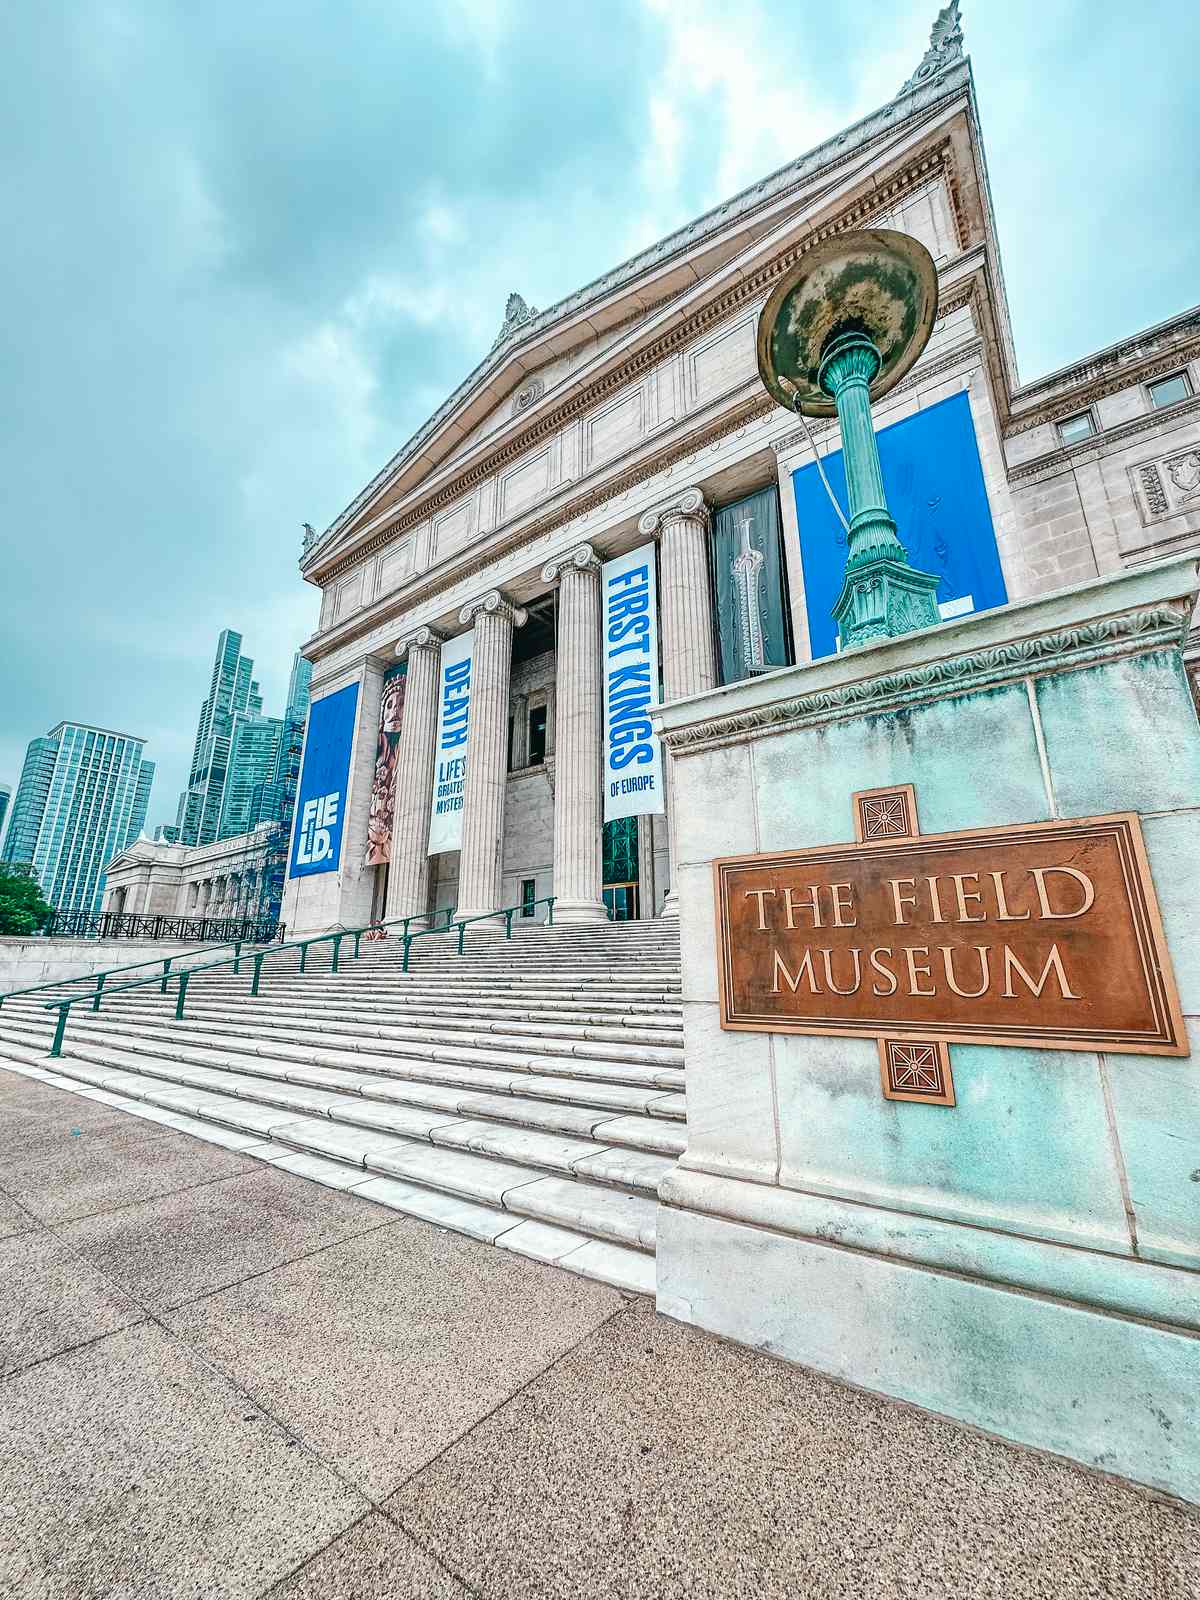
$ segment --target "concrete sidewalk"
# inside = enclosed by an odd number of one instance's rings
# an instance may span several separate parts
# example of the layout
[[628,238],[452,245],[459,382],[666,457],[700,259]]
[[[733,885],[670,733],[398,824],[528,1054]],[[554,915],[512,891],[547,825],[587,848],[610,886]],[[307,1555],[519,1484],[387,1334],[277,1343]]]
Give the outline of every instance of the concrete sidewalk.
[[267,1596],[290,1600],[519,1600],[523,1597],[759,1597],[1112,1596],[1180,1600],[1200,1594],[1200,1516],[1057,1460],[1035,1455],[658,1319],[649,1303],[436,1228],[0,1068],[0,1593],[60,1600]]

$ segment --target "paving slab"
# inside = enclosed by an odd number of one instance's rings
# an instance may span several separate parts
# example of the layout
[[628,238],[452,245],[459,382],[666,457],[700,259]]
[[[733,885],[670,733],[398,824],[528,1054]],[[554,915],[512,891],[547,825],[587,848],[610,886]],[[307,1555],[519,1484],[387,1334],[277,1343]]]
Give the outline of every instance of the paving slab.
[[612,1289],[413,1220],[398,1217],[394,1225],[366,1234],[167,1315],[165,1321],[374,1498],[387,1493],[621,1307],[625,1300]]
[[489,1599],[728,1600],[732,1595],[764,1600],[885,1600],[929,1596],[1024,1600],[1094,1596],[1185,1600],[1188,1562],[1200,1548],[1200,1518],[1065,1462],[1018,1449],[659,1318],[644,1302],[633,1302],[386,1500],[383,1508],[477,1592]]
[[363,1515],[364,1500],[196,1355],[152,1324],[144,1323],[27,1370],[5,1382],[0,1428],[0,1592],[33,1600],[252,1600]]
[[473,1600],[469,1592],[401,1529],[379,1513],[369,1513],[289,1578],[269,1590],[269,1600]]
[[47,1088],[42,1092],[55,1095],[64,1107],[39,1123],[35,1131],[23,1129],[24,1139],[13,1137],[9,1148],[0,1152],[0,1188],[38,1219],[52,1224],[113,1209],[159,1195],[255,1170],[255,1162],[221,1148],[181,1137],[164,1126],[133,1117],[115,1108],[100,1106],[61,1090]]
[[0,1240],[40,1227],[41,1225],[35,1217],[4,1192],[0,1190]]
[[295,1259],[309,1256],[336,1242],[393,1220],[392,1212],[361,1199],[339,1195],[292,1174],[254,1162],[247,1173],[195,1189],[160,1196],[59,1227],[60,1235],[99,1269],[130,1290],[144,1304],[158,1310],[169,1309]]
[[145,1313],[96,1269],[79,1260],[73,1251],[51,1232],[41,1229],[17,1235],[0,1243],[0,1376],[6,1376],[17,1370],[141,1320]]

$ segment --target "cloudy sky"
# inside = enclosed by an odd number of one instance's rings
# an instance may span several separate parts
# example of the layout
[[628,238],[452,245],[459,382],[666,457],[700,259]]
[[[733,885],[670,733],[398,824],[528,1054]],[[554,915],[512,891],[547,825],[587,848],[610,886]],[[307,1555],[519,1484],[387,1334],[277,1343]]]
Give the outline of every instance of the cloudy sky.
[[[609,0],[31,0],[8,9],[0,77],[0,183],[6,227],[0,258],[5,576],[0,608],[0,780],[16,784],[27,739],[67,716],[145,735],[159,769],[148,822],[173,819],[219,629],[237,627],[257,663],[269,712],[280,712],[292,651],[315,623],[317,596],[296,575],[301,522],[323,528],[474,365],[495,336],[510,289],[543,307],[890,98],[922,56],[937,0]],[[964,0],[964,24],[976,75],[1021,373],[1030,379],[1200,301],[1196,84],[1200,23],[1194,0]]]

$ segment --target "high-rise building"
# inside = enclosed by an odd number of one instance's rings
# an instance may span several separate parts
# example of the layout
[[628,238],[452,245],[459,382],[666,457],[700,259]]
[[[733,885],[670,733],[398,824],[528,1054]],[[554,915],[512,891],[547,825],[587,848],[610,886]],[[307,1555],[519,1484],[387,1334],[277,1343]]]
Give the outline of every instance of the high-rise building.
[[271,821],[275,824],[262,877],[262,891],[259,915],[278,916],[281,904],[292,817],[295,805],[306,722],[311,698],[312,663],[296,652],[289,680],[287,705],[281,728],[274,765],[268,782],[264,784],[256,802],[256,817],[259,822]]
[[188,785],[180,796],[176,822],[180,843],[185,845],[208,844],[218,840],[229,769],[230,753],[238,715],[262,713],[262,699],[257,682],[252,679],[253,661],[242,654],[242,635],[228,628],[220,634],[208,695],[201,708]]
[[281,719],[253,714],[235,714],[230,742],[225,784],[216,838],[220,841],[248,832],[264,819],[260,814],[264,793],[270,787],[279,749],[283,724]]
[[8,863],[31,863],[45,899],[58,911],[99,912],[104,890],[106,863],[138,837],[144,825],[155,768],[154,763],[143,759],[143,738],[74,722],[64,722],[29,744],[0,858]]
[[12,791],[10,786],[6,784],[0,784],[0,841],[3,841],[4,828],[11,800]]

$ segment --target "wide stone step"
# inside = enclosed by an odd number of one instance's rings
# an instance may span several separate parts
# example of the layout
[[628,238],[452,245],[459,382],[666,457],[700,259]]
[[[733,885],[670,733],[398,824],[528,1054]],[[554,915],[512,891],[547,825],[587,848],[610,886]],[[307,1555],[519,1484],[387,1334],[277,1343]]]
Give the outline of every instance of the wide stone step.
[[46,1069],[36,1058],[15,1045],[0,1040],[0,1066],[77,1095],[117,1107],[131,1115],[240,1153],[337,1189],[361,1195],[399,1213],[440,1225],[526,1256],[632,1292],[654,1295],[654,1258],[641,1247],[633,1248],[575,1230],[533,1219],[501,1207],[467,1200],[455,1194],[379,1174],[368,1167],[263,1137],[259,1131],[243,1130],[100,1088]]
[[[634,1028],[655,1036],[662,1032],[682,1033],[682,1020],[680,1003],[635,1008],[614,1004],[606,1009],[588,1002],[527,1002],[517,999],[453,995],[453,1011],[448,1010],[448,997],[400,994],[385,989],[367,996],[357,984],[349,996],[345,991],[330,993],[298,984],[294,989],[272,987],[269,993],[258,996],[255,1005],[261,1015],[285,1006],[290,1013],[298,1004],[321,1010],[322,1015],[342,1014],[361,1015],[367,1002],[372,1015],[409,1022],[436,1022],[460,1028],[479,1023],[507,1025],[515,1021],[537,1025],[613,1029],[619,1038]],[[204,986],[191,990],[187,1007],[216,1006],[228,1008],[238,992]]]
[[[620,1044],[639,1042],[662,1048],[683,1049],[682,1017],[647,1024],[640,1019],[628,1018],[623,1024],[597,1023],[568,1015],[559,1021],[537,1016],[527,1020],[511,1016],[495,1016],[481,1010],[476,1014],[465,1013],[457,1006],[440,1014],[427,1009],[407,1009],[373,1001],[369,1008],[372,1019],[383,1025],[429,1033],[502,1034],[511,1038],[577,1039]],[[320,1006],[310,996],[299,996],[285,1005],[276,996],[254,1000],[255,1021],[279,1022],[305,1017],[333,1031],[342,1021],[360,1025],[365,1008],[358,995]],[[201,995],[189,996],[185,1015],[226,1019],[230,1016],[229,1003]]]
[[[484,1043],[469,1043],[463,1038],[431,1036],[426,1041],[385,1043],[371,1038],[341,1036],[315,1028],[310,1031],[276,1025],[252,1029],[239,1021],[224,1022],[187,1016],[180,1022],[163,1010],[147,1012],[115,1005],[96,1014],[88,1007],[78,1009],[68,1026],[67,1041],[93,1033],[129,1039],[132,1048],[144,1047],[161,1054],[179,1046],[207,1049],[218,1042],[226,1053],[279,1058],[298,1063],[451,1082],[469,1081],[467,1074],[479,1074],[476,1084],[502,1087],[516,1076],[527,1082],[530,1075],[579,1083],[674,1091],[682,1087],[682,1066],[597,1057],[590,1054],[550,1055],[527,1049],[505,1050],[481,1034]],[[12,1026],[34,1027],[38,1038],[50,1038],[50,1023],[13,1014]],[[606,1093],[600,1102],[611,1103]]]
[[[226,1088],[229,1093],[282,1106],[298,1106],[364,1125],[393,1125],[391,1113],[400,1107],[411,1113],[408,1126],[431,1114],[461,1118],[481,1118],[629,1147],[653,1154],[677,1154],[683,1147],[682,1129],[672,1140],[656,1130],[659,1119],[676,1126],[684,1120],[684,1097],[678,1093],[648,1092],[622,1097],[601,1091],[591,1104],[568,1098],[574,1087],[529,1076],[518,1081],[515,1093],[398,1080],[392,1076],[295,1067],[254,1056],[167,1048],[152,1054],[142,1041],[92,1028],[85,1036],[70,1040],[61,1061],[74,1060],[102,1070],[129,1070],[193,1088]],[[22,1039],[13,1029],[8,1036],[30,1049],[46,1043],[32,1033]]]
[[[618,1061],[675,1067],[683,1066],[683,1049],[649,1044],[635,1038],[601,1041],[582,1038],[546,1038],[533,1033],[491,1031],[460,1035],[451,1043],[439,1027],[421,1029],[340,1020],[328,1027],[323,1016],[309,1017],[299,1013],[287,1022],[267,1020],[249,1009],[223,1020],[216,1014],[205,1015],[202,1022],[204,1033],[225,1038],[272,1037],[320,1047],[335,1044],[340,1048],[387,1053],[412,1054],[411,1047],[507,1049],[517,1055],[566,1055],[600,1061]],[[173,1007],[163,1003],[155,1009],[128,997],[114,1000],[105,1007],[110,1015],[147,1022],[173,1018]]]
[[[652,1091],[681,1091],[684,1071],[677,1067],[596,1060],[587,1057],[527,1055],[453,1043],[444,1046],[422,1045],[405,1052],[303,1045],[287,1037],[238,1037],[234,1042],[221,1041],[222,1057],[285,1061],[298,1070],[313,1069],[333,1069],[429,1081],[520,1091],[532,1076],[562,1080],[562,1094],[578,1097],[574,1085],[621,1085]],[[212,1050],[211,1033],[194,1021],[188,1026],[163,1019],[128,1018],[117,1012],[109,1016],[80,1015],[69,1037],[86,1037],[89,1030],[130,1041],[128,1047],[167,1055]],[[268,1064],[252,1070],[274,1070]]]
[[98,1072],[71,1056],[58,1061],[59,1072],[116,1092],[303,1149],[387,1176],[400,1177],[467,1199],[483,1199],[510,1212],[645,1251],[654,1250],[656,1198],[562,1176],[545,1176],[532,1167],[461,1149],[439,1149],[414,1143],[413,1138],[382,1126],[374,1130],[264,1104],[200,1086],[171,1090],[158,1078],[118,1070]]

